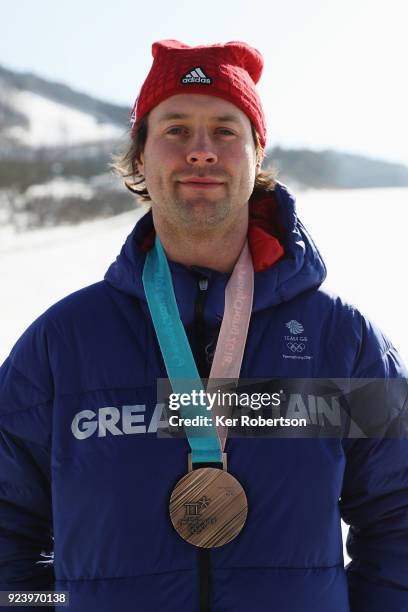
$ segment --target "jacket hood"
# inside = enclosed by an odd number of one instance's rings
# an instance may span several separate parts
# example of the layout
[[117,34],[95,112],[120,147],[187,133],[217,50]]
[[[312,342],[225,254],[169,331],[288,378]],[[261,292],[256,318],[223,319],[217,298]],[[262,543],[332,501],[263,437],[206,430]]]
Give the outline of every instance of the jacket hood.
[[[309,289],[318,287],[326,278],[326,268],[322,258],[312,239],[297,216],[294,196],[290,193],[285,185],[277,183],[274,191],[253,194],[249,202],[249,227],[248,238],[255,271],[253,310],[255,312],[289,300]],[[148,309],[142,281],[142,274],[147,250],[152,246],[154,237],[153,215],[149,210],[137,223],[127,238],[116,260],[108,269],[104,278],[112,286],[120,291],[138,298],[142,301],[142,307]],[[231,275],[200,267],[188,268],[181,264],[169,261],[175,293],[183,323],[188,324],[194,317],[194,297],[197,291],[196,270],[206,275],[209,280],[207,303],[214,324],[223,318],[225,285]]]

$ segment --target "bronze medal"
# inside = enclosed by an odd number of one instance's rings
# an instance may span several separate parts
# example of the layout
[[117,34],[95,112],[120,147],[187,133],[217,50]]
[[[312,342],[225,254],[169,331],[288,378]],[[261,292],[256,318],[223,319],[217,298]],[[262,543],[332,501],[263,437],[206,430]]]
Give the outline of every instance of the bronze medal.
[[189,472],[178,481],[171,494],[169,508],[171,521],[175,529],[184,540],[193,545],[204,548],[219,547],[233,540],[241,531],[246,521],[248,508],[246,495],[243,488],[236,478],[225,470],[209,467],[204,467]]
[[[214,467],[202,467],[192,470],[178,481],[171,494],[169,511],[172,524],[181,537],[190,544],[204,548],[219,547],[230,542],[239,534],[246,520],[248,511],[246,495],[241,485],[226,469],[226,456],[224,452],[227,436],[227,426],[214,426],[211,418],[209,428],[200,422],[197,426],[185,418],[184,429],[196,464],[200,465],[200,457],[206,458],[204,464]],[[174,393],[181,394],[205,391],[180,317],[169,264],[158,234],[156,234],[153,248],[146,255],[142,279],[148,305],[166,368]],[[247,239],[226,287],[224,313],[211,368],[207,390],[212,389],[214,380],[218,378],[235,381],[239,378],[251,315],[254,289],[254,271]],[[205,416],[209,408],[201,403],[197,406],[192,400],[191,405],[196,405],[193,411],[183,404],[182,416]],[[222,452],[224,469],[218,469],[220,456]],[[213,407],[216,417],[221,408],[216,403]],[[234,337],[234,343],[229,342],[232,333]]]

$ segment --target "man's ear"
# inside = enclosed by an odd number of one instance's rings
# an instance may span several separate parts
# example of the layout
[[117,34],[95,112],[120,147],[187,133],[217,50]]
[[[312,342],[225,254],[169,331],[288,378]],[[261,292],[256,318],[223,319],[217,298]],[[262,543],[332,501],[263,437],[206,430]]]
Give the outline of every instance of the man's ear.
[[137,159],[137,164],[138,172],[142,175],[144,175],[144,154],[145,153],[141,152],[138,161]]

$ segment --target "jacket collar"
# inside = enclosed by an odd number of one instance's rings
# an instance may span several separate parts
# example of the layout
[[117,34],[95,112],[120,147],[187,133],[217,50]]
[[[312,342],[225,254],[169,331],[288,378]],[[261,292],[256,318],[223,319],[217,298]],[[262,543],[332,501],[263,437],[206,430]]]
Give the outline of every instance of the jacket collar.
[[[290,300],[300,293],[320,285],[326,277],[326,268],[317,248],[296,214],[295,199],[283,184],[277,183],[274,192],[254,193],[249,202],[249,220],[248,241],[254,265],[255,277],[253,313]],[[146,299],[142,282],[142,273],[147,250],[153,245],[154,229],[151,211],[148,211],[137,223],[127,238],[116,260],[109,268],[104,278],[106,282],[120,291],[137,297],[141,300],[143,307],[147,309]],[[181,319],[186,326],[191,323],[194,317],[194,304],[197,291],[197,282],[194,270],[181,264],[169,261],[170,268]],[[204,268],[199,268],[209,279],[205,316],[208,323],[214,325],[222,320],[224,308],[224,293],[230,274],[222,273]]]

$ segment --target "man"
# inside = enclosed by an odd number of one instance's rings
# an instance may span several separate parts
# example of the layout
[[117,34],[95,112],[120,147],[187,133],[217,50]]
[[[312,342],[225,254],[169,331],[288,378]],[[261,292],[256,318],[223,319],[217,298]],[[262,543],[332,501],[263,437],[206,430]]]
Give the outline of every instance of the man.
[[[259,170],[266,138],[263,110],[255,86],[263,70],[261,53],[242,42],[192,48],[173,40],[153,44],[154,61],[132,113],[131,148],[118,165],[130,188],[151,202],[151,209],[137,224],[103,280],[64,298],[35,321],[17,342],[1,370],[0,423],[0,589],[69,591],[71,611],[171,611],[402,612],[408,608],[408,448],[406,439],[277,438],[228,438],[225,447],[227,465],[220,465],[222,446],[214,435],[204,441],[215,446],[199,449],[191,438],[156,437],[162,425],[162,405],[156,405],[156,380],[168,376],[174,384],[177,369],[192,371],[204,378],[221,371],[217,364],[227,363],[233,378],[402,378],[407,374],[395,349],[376,327],[351,306],[320,288],[327,272],[321,256],[296,215],[294,199],[283,185]],[[203,494],[201,474],[234,478],[229,494],[238,481],[246,495],[245,520],[220,546],[187,542],[168,510],[177,482],[185,477],[190,444],[193,452],[190,470],[199,494],[186,514],[199,513],[214,500]],[[224,321],[229,322],[233,302],[240,322],[223,362],[217,358],[225,347]],[[351,525],[348,547],[352,562],[344,571],[340,517]],[[54,550],[54,565],[39,563],[41,551]],[[238,270],[245,273],[241,285],[230,282]]]

